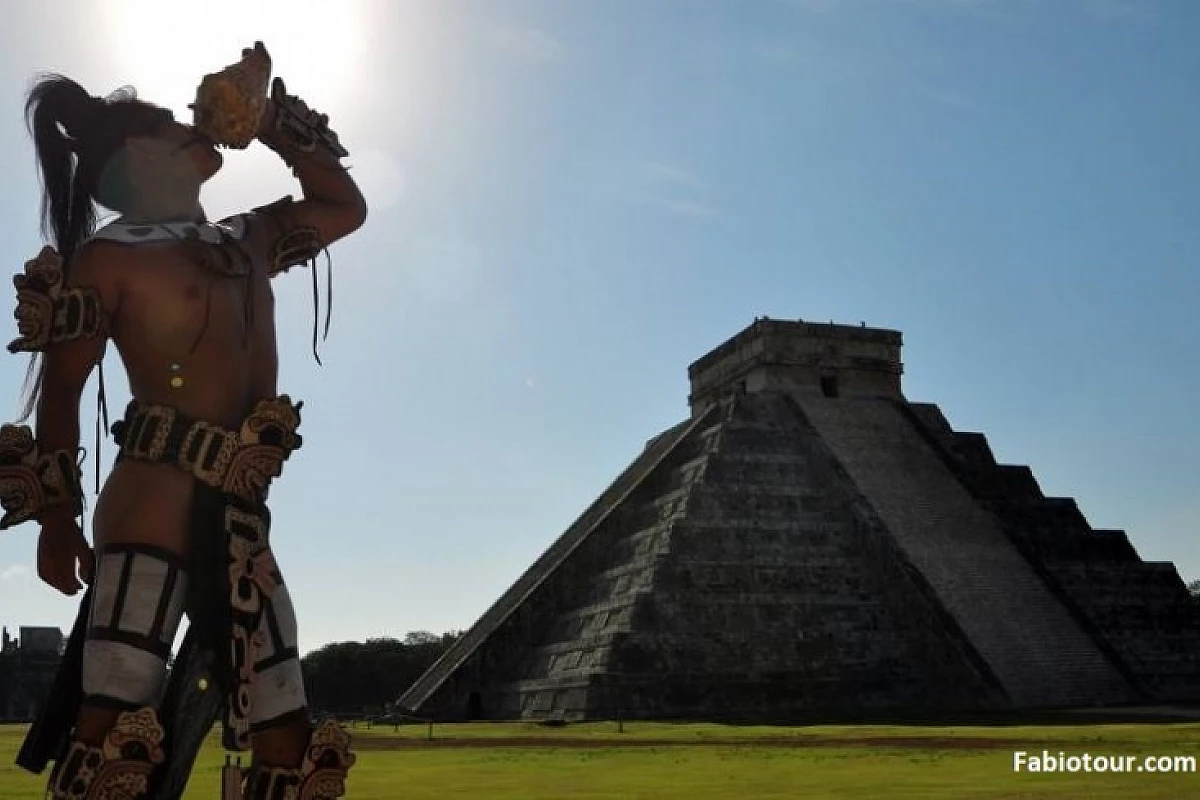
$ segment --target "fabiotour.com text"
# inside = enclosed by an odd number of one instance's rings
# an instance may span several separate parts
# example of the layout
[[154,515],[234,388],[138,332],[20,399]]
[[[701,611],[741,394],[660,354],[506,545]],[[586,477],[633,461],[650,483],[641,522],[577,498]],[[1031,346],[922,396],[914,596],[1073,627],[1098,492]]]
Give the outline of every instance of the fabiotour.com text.
[[1054,753],[1044,750],[1039,753],[1024,751],[1013,751],[1013,771],[1036,773],[1072,773],[1083,772],[1152,773],[1156,772],[1187,773],[1196,773],[1196,758],[1192,756],[1144,756],[1122,755],[1094,755],[1087,753],[1068,755],[1062,752]]

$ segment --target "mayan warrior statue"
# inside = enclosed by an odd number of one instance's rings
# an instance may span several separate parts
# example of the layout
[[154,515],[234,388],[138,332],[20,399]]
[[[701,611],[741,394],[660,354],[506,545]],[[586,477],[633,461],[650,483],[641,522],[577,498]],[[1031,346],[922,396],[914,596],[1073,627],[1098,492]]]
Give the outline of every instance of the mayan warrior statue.
[[[248,798],[341,798],[352,756],[347,735],[334,721],[312,724],[303,687],[293,606],[270,547],[267,488],[299,445],[300,404],[277,392],[277,352],[271,279],[298,265],[315,266],[320,250],[360,228],[366,217],[365,200],[339,159],[348,154],[327,122],[275,79],[268,92],[271,60],[260,42],[236,64],[203,80],[189,125],[126,89],[100,99],[62,75],[41,78],[25,104],[43,181],[43,224],[51,243],[16,275],[18,333],[9,350],[34,354],[23,423],[36,408],[36,431],[23,424],[0,428],[0,528],[36,521],[38,573],[67,596],[86,591],[54,689],[18,755],[19,765],[39,774],[53,760],[48,792],[55,798],[178,798],[203,738],[220,717],[227,750],[253,752],[232,784]],[[79,414],[82,390],[111,340],[122,358],[134,400],[111,430],[119,456],[99,495],[93,513],[94,550],[82,533],[83,483]],[[304,198],[281,200],[214,223],[205,219],[199,189],[224,163],[218,148],[246,148],[254,137],[278,154],[299,179]],[[184,612],[191,623],[168,682],[165,666]],[[120,214],[97,231],[97,205]],[[101,373],[97,415],[106,419]]]

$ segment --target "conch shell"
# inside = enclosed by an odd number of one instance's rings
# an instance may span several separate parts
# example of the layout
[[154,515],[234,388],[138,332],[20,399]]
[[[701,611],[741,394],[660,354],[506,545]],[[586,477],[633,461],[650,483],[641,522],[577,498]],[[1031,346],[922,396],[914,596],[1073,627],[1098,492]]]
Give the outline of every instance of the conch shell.
[[205,75],[198,88],[195,102],[190,106],[193,111],[193,123],[197,131],[216,143],[236,149],[246,149],[256,136],[267,102],[267,91],[271,70],[271,59],[262,42],[256,42],[254,48],[244,50],[242,59],[218,72]]

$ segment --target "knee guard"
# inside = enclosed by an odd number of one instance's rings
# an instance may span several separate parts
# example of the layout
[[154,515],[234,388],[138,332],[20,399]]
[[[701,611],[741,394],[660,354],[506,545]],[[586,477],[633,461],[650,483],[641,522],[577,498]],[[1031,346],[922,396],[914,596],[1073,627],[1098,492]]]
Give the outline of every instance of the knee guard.
[[243,791],[243,800],[334,800],[345,795],[345,780],[357,757],[350,751],[350,737],[336,721],[330,719],[323,722],[312,731],[307,749],[301,765],[295,768],[268,767],[258,764],[253,765],[247,770]]
[[133,712],[122,712],[100,746],[91,746],[77,741],[72,743],[64,756],[56,764],[50,779],[49,794],[55,800],[143,800],[150,796],[152,772],[166,759],[162,747],[164,731],[153,709],[146,708]]
[[187,579],[182,560],[168,551],[148,545],[122,544],[104,547],[98,556],[92,610],[83,651],[81,682],[85,703],[131,710],[159,704],[165,678],[165,667],[184,609],[187,586]]

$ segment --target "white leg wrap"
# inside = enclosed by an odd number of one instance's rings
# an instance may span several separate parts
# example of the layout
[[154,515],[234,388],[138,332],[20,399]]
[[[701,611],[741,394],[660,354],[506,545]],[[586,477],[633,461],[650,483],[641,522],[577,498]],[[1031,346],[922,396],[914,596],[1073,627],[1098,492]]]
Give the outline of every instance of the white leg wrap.
[[270,728],[286,716],[305,709],[307,705],[297,645],[297,625],[295,612],[286,586],[281,584],[263,601],[263,612],[256,632],[263,644],[256,654],[252,709],[250,718],[251,732]]
[[82,688],[86,703],[132,708],[155,706],[159,703],[165,676],[165,664],[178,629],[185,605],[187,581],[182,559],[163,549],[144,545],[129,544],[107,546],[98,554],[93,603],[82,659]]

